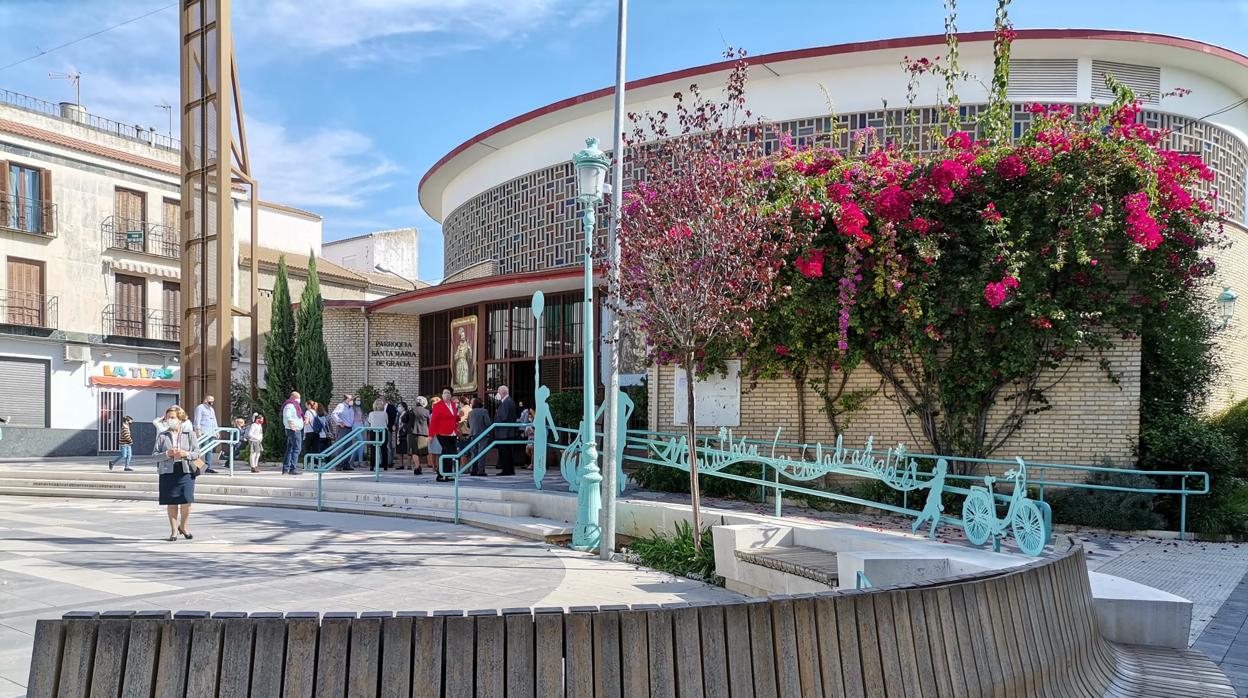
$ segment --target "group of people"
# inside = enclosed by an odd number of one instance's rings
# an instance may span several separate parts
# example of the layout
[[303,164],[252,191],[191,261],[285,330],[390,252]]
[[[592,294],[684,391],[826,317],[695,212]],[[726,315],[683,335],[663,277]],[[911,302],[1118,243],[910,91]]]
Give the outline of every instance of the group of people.
[[[520,443],[495,443],[500,477],[514,475],[516,466],[526,467],[533,448],[532,413],[511,396],[507,386],[499,386],[494,396],[497,402],[493,418],[481,398],[456,397],[449,387],[430,400],[420,395],[411,406],[403,401],[393,404],[379,397],[366,415],[360,398],[347,393],[330,413],[315,400],[305,400],[294,390],[282,405],[280,417],[287,438],[282,473],[297,474],[300,454],[319,452],[358,426],[378,427],[386,434],[383,444],[356,449],[338,469],[349,471],[378,459],[383,469],[411,467],[415,475],[422,475],[424,466],[432,469],[440,482],[452,479],[439,472],[437,459],[444,454],[457,454],[460,473],[467,467],[469,476],[487,476],[483,454],[493,441],[528,441],[527,449]],[[213,396],[209,395],[195,408],[193,420],[179,405],[171,406],[153,422],[157,432],[153,453],[159,480],[159,504],[165,506],[170,528],[168,540],[191,539],[189,516],[194,499],[195,479],[201,472],[213,473],[214,448],[199,448],[201,436],[218,432]],[[249,445],[250,471],[258,472],[265,426],[265,416],[256,412],[249,423],[240,417],[232,420],[242,437],[234,447],[236,459],[243,440]],[[122,417],[118,456],[108,461],[110,470],[120,463],[125,471],[133,471],[133,417]],[[492,435],[483,437],[494,423],[521,425],[494,428]]]

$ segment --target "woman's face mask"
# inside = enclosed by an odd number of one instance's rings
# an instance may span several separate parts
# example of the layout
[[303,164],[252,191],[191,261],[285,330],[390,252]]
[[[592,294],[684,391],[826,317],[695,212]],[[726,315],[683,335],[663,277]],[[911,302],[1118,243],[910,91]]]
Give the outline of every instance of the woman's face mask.
[[360,400],[355,400],[354,404],[357,406],[359,406],[362,404]]

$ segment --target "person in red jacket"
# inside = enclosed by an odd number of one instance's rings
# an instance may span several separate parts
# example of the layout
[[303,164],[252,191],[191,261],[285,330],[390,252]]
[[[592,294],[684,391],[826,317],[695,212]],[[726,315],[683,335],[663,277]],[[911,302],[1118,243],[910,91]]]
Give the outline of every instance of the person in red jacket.
[[[459,418],[457,403],[453,398],[453,394],[450,388],[443,388],[442,393],[442,400],[433,406],[431,415],[429,428],[431,437],[438,440],[443,455],[458,453],[457,440],[457,430]],[[443,476],[439,468],[435,470],[439,482],[451,479]]]

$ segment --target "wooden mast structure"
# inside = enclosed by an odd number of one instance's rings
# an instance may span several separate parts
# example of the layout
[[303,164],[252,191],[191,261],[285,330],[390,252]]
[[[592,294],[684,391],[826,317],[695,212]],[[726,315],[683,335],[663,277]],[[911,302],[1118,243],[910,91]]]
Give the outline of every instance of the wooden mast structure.
[[[237,358],[234,341],[236,316],[250,318],[250,391],[254,400],[258,365],[258,261],[256,252],[258,233],[258,187],[251,173],[231,23],[231,0],[180,0],[180,75],[182,251],[181,338],[182,404],[188,409],[210,394],[217,397],[218,423],[227,424],[233,363]],[[250,302],[247,308],[236,306],[238,253],[235,241],[233,194],[237,186],[250,202]]]

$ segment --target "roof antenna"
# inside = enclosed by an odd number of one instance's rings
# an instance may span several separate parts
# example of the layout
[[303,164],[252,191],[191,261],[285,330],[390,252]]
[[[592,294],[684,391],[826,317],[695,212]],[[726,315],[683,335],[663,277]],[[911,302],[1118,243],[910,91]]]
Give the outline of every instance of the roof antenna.
[[165,100],[161,100],[161,103],[154,105],[157,108],[164,110],[168,119],[168,134],[171,139],[172,137],[172,106]]
[[48,79],[55,79],[68,80],[74,87],[76,95],[75,105],[81,108],[80,89],[81,73],[77,71],[67,73],[55,72],[48,72]]

